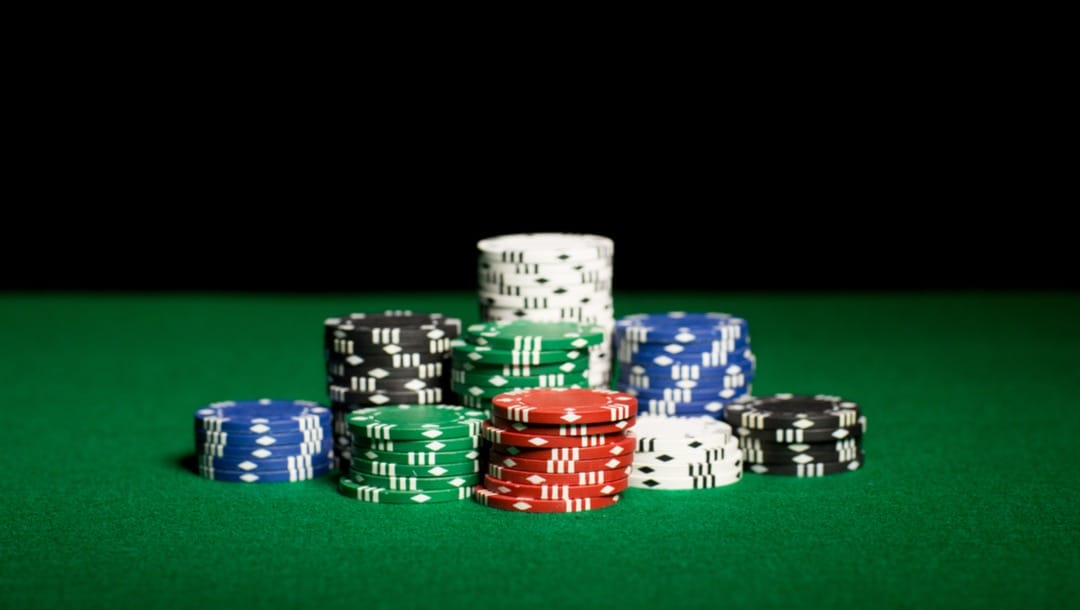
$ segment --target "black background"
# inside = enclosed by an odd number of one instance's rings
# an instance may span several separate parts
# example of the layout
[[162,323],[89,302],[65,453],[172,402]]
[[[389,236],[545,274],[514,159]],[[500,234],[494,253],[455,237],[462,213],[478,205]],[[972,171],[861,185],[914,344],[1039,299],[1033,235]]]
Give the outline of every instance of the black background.
[[[651,200],[635,213],[617,198],[589,204],[568,196],[517,204],[509,193],[502,200],[466,201],[431,212],[420,211],[414,202],[354,197],[328,204],[309,197],[285,206],[283,214],[249,205],[249,211],[171,210],[155,219],[128,219],[129,229],[99,216],[67,217],[67,223],[30,236],[30,246],[7,243],[5,289],[110,290],[189,290],[358,292],[378,290],[469,290],[475,286],[475,241],[485,237],[519,231],[568,231],[600,233],[616,240],[615,283],[616,290],[719,290],[1076,289],[1070,243],[1051,222],[1040,227],[1026,221],[947,220],[927,210],[897,215],[896,210],[828,211],[808,203],[787,212],[777,202],[701,202],[691,211],[675,198]],[[581,212],[583,205],[602,207],[603,211]]]

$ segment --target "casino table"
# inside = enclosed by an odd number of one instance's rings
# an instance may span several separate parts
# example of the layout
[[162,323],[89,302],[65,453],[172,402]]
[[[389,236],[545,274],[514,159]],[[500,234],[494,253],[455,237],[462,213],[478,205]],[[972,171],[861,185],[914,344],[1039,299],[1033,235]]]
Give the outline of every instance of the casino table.
[[322,319],[347,312],[406,308],[476,319],[474,296],[468,292],[331,295],[0,293],[0,378],[4,392],[0,608],[344,608],[805,608],[1077,608],[1080,601],[1080,482],[1072,465],[1080,423],[1080,295],[1047,293],[616,293],[616,314],[673,310],[727,311],[748,318],[759,366],[753,393],[832,393],[861,402],[868,419],[864,468],[820,479],[753,475],[730,487],[691,491],[627,490],[614,508],[571,514],[519,514],[484,507],[471,501],[415,506],[367,504],[338,495],[332,476],[293,484],[242,485],[205,480],[193,473],[192,410],[223,399],[269,397],[326,400],[322,358]]

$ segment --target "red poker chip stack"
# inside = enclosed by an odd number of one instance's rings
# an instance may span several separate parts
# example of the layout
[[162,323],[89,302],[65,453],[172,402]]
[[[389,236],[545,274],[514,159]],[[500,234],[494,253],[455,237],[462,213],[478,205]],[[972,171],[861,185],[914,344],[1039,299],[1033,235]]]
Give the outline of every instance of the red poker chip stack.
[[473,493],[476,501],[487,506],[517,512],[575,512],[603,508],[619,502],[619,493],[628,487],[636,440],[631,431],[637,411],[637,399],[629,394],[607,390],[541,388],[498,395],[492,399],[492,421],[483,423],[482,435],[492,443],[483,488]]

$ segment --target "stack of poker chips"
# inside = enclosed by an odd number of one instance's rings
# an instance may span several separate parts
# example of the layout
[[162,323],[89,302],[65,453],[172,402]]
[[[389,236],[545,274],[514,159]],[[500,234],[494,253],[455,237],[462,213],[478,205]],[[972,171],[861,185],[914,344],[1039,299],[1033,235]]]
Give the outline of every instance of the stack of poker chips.
[[600,326],[605,330],[604,341],[590,348],[590,387],[608,389],[612,372],[611,335],[614,325],[612,290],[614,244],[610,238],[596,235],[564,233],[532,233],[505,235],[478,241],[478,294],[481,318],[488,321],[527,320],[541,322],[567,321]]
[[710,416],[656,416],[643,413],[639,415],[636,428],[637,446],[632,472],[629,478],[629,485],[636,488],[668,490],[704,489],[724,486],[739,482],[743,472],[743,454],[729,425]]
[[755,369],[755,359],[750,349],[750,338],[746,320],[723,313],[701,313],[669,312],[654,314],[638,314],[621,318],[616,322],[615,341],[620,371],[617,388],[638,397],[640,411],[658,415],[702,415],[721,416],[725,404],[749,392]]
[[745,469],[753,473],[814,477],[857,470],[864,462],[862,439],[866,429],[866,419],[859,404],[833,396],[798,396],[790,394],[777,394],[772,396],[741,398],[728,405],[724,414],[725,421],[735,427],[744,456]]
[[313,402],[261,399],[252,401],[233,401],[214,403],[194,411],[196,455],[199,474],[206,478],[221,481],[251,483],[292,482],[310,479],[328,473],[332,466],[331,411]]
[[493,398],[493,421],[483,423],[483,435],[490,443],[488,474],[484,478],[484,489],[476,490],[475,499],[486,506],[517,512],[575,512],[603,508],[615,504],[626,487],[634,457],[635,437],[629,432],[635,422],[636,400],[628,394],[606,390],[578,389],[537,389],[504,394]]
[[463,339],[452,342],[452,389],[458,396],[460,404],[490,412],[492,397],[516,390],[548,387],[585,388],[590,387],[589,350],[605,341],[606,332],[602,327],[571,322],[546,322],[512,321],[475,324],[465,328]]
[[353,313],[347,316],[326,319],[324,323],[325,358],[328,377],[328,390],[333,410],[335,448],[339,467],[344,472],[351,456],[351,436],[346,421],[347,414],[355,409],[400,404],[437,404],[443,402],[444,391],[448,391],[450,342],[461,333],[461,321],[438,314],[423,314],[404,311],[390,311],[380,314]]
[[359,409],[347,416],[354,446],[350,466],[339,480],[339,490],[343,495],[366,502],[398,504],[420,504],[455,501],[471,497],[480,476],[480,426],[485,417],[484,413],[456,406],[434,405],[399,405],[394,407]]

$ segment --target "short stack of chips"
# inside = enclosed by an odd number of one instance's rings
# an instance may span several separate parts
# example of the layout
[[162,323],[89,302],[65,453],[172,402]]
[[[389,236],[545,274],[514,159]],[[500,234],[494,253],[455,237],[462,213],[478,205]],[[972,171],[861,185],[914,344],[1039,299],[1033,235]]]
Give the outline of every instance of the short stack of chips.
[[615,341],[620,371],[617,388],[638,397],[640,411],[658,415],[710,415],[720,418],[725,404],[738,397],[749,393],[755,369],[755,360],[750,348],[748,324],[744,319],[721,313],[701,313],[670,312],[654,314],[637,314],[621,318],[616,322]]
[[478,241],[478,295],[482,320],[491,321],[527,320],[541,322],[566,321],[601,326],[605,333],[604,341],[590,348],[590,387],[608,389],[612,372],[611,335],[614,325],[612,290],[614,244],[610,238],[596,235],[564,233],[532,233],[505,235]]
[[864,462],[862,442],[867,425],[859,404],[833,396],[796,396],[789,393],[770,396],[741,398],[726,406],[724,420],[735,427],[744,456],[745,469],[753,473],[814,477],[857,470]]
[[261,399],[250,401],[233,401],[214,403],[194,411],[196,458],[200,475],[211,480],[248,483],[293,482],[310,479],[328,473],[333,465],[333,452],[330,410],[313,402],[303,401]]
[[619,502],[619,493],[626,489],[634,457],[635,438],[630,431],[635,422],[637,407],[633,395],[607,390],[577,389],[537,389],[504,394],[493,398],[493,419],[483,424],[483,436],[492,443],[489,455],[488,473],[484,478],[484,489],[476,490],[475,499],[486,506],[517,512],[577,512],[607,507]]
[[355,409],[398,404],[437,404],[442,402],[448,385],[450,344],[461,332],[461,320],[437,314],[424,314],[405,311],[389,311],[381,314],[354,313],[347,316],[326,319],[324,323],[325,358],[328,376],[328,391],[333,409],[335,448],[339,467],[344,473],[351,455],[351,439],[346,420],[347,414]]
[[455,501],[471,497],[480,478],[480,427],[485,417],[484,413],[457,406],[435,405],[398,405],[393,407],[358,409],[347,417],[354,441],[350,466],[339,480],[339,492],[345,496],[366,502],[396,504],[421,504]]
[[726,486],[738,482],[743,474],[743,455],[729,425],[708,415],[696,416],[659,416],[643,413],[638,416],[636,429],[637,447],[629,485],[636,488],[667,490],[703,489]]
[[462,339],[452,342],[452,389],[458,396],[459,404],[490,412],[492,398],[499,394],[526,389],[547,387],[586,388],[590,386],[589,350],[605,341],[606,331],[601,327],[570,322],[546,322],[512,321],[475,324],[465,329]]

